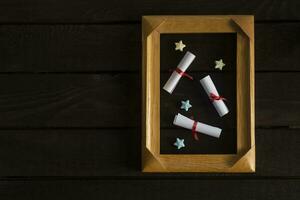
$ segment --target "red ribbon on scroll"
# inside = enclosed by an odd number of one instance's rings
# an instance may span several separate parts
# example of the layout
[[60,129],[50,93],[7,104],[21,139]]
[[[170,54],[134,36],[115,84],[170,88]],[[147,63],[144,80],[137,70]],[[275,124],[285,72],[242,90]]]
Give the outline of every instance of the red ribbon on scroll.
[[195,140],[199,140],[198,136],[196,131],[197,123],[198,122],[194,121],[192,129],[192,134]]
[[212,93],[210,93],[210,97],[211,101],[220,100],[225,100],[226,102],[226,98],[222,97],[223,96],[218,96]]
[[180,76],[184,76],[190,79],[191,80],[193,80],[193,77],[186,73],[181,70],[182,69],[177,68],[173,71],[176,71]]

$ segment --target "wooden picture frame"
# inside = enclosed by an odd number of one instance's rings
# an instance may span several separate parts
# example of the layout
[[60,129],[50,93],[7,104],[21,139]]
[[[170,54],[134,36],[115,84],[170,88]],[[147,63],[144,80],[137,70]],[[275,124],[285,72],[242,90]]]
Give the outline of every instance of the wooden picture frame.
[[[142,77],[142,172],[236,172],[240,173],[244,172],[248,173],[255,172],[255,144],[254,97],[254,16],[227,16],[143,16],[142,21],[143,62]],[[237,33],[236,77],[237,127],[237,154],[182,154],[178,155],[170,154],[160,154],[160,50],[160,33]]]

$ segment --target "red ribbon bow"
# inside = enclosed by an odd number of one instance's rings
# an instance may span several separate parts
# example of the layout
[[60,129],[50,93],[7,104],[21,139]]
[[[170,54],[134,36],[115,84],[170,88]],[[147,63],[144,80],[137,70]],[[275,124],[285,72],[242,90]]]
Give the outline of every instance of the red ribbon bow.
[[193,77],[186,73],[181,70],[182,69],[177,68],[173,71],[176,71],[180,76],[184,76],[190,79],[191,80],[193,80]]
[[192,129],[192,134],[195,140],[199,140],[198,136],[196,131],[197,123],[198,122],[194,121]]
[[222,97],[223,96],[218,96],[212,93],[210,93],[210,97],[211,101],[220,100],[225,100],[226,102],[226,98]]

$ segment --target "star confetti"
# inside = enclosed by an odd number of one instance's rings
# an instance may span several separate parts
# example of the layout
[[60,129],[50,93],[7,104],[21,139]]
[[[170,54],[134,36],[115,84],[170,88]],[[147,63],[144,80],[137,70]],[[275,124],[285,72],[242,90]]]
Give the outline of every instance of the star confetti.
[[185,147],[184,140],[185,139],[182,139],[176,138],[176,142],[174,144],[175,147],[176,145],[177,149],[181,149],[181,148]]
[[189,100],[185,100],[187,101],[181,101],[182,105],[181,104],[181,109],[185,110],[186,111],[190,110],[188,109],[192,107],[192,105],[191,105]]
[[215,63],[215,69],[219,69],[222,70],[225,65],[226,64],[224,64],[222,59],[218,60],[220,61],[216,60]]
[[179,42],[175,42],[176,48],[175,46],[175,50],[179,50],[182,51],[184,50],[182,49],[186,47],[185,43],[184,45],[181,39]]

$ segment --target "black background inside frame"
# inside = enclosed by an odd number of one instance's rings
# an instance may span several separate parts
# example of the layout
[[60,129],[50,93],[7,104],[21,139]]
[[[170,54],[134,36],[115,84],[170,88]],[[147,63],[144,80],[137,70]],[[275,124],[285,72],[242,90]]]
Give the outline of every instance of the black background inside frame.
[[[237,145],[236,124],[236,33],[198,33],[196,34],[161,34],[160,39],[161,94],[160,111],[160,121],[161,125],[160,134],[160,150],[161,154],[235,154]],[[192,117],[198,121],[222,128],[222,132],[219,139],[198,133],[199,141],[194,140],[191,131],[173,125],[174,117],[178,112],[188,117]],[[163,86],[171,74],[170,70],[175,69],[187,50],[196,55],[195,59],[186,72],[194,77],[193,81],[183,77],[171,95],[162,89]],[[199,81],[199,80],[207,75],[210,75],[220,94],[228,99],[226,104],[231,112],[223,117],[219,117],[215,109],[208,98]],[[222,58],[226,65],[222,72],[214,68],[214,61]],[[178,150],[173,145],[177,137],[185,140],[186,147]],[[187,112],[181,109],[181,100],[187,100],[188,98],[193,106]],[[174,43],[181,39],[186,46],[183,52],[173,50],[175,47]]]

